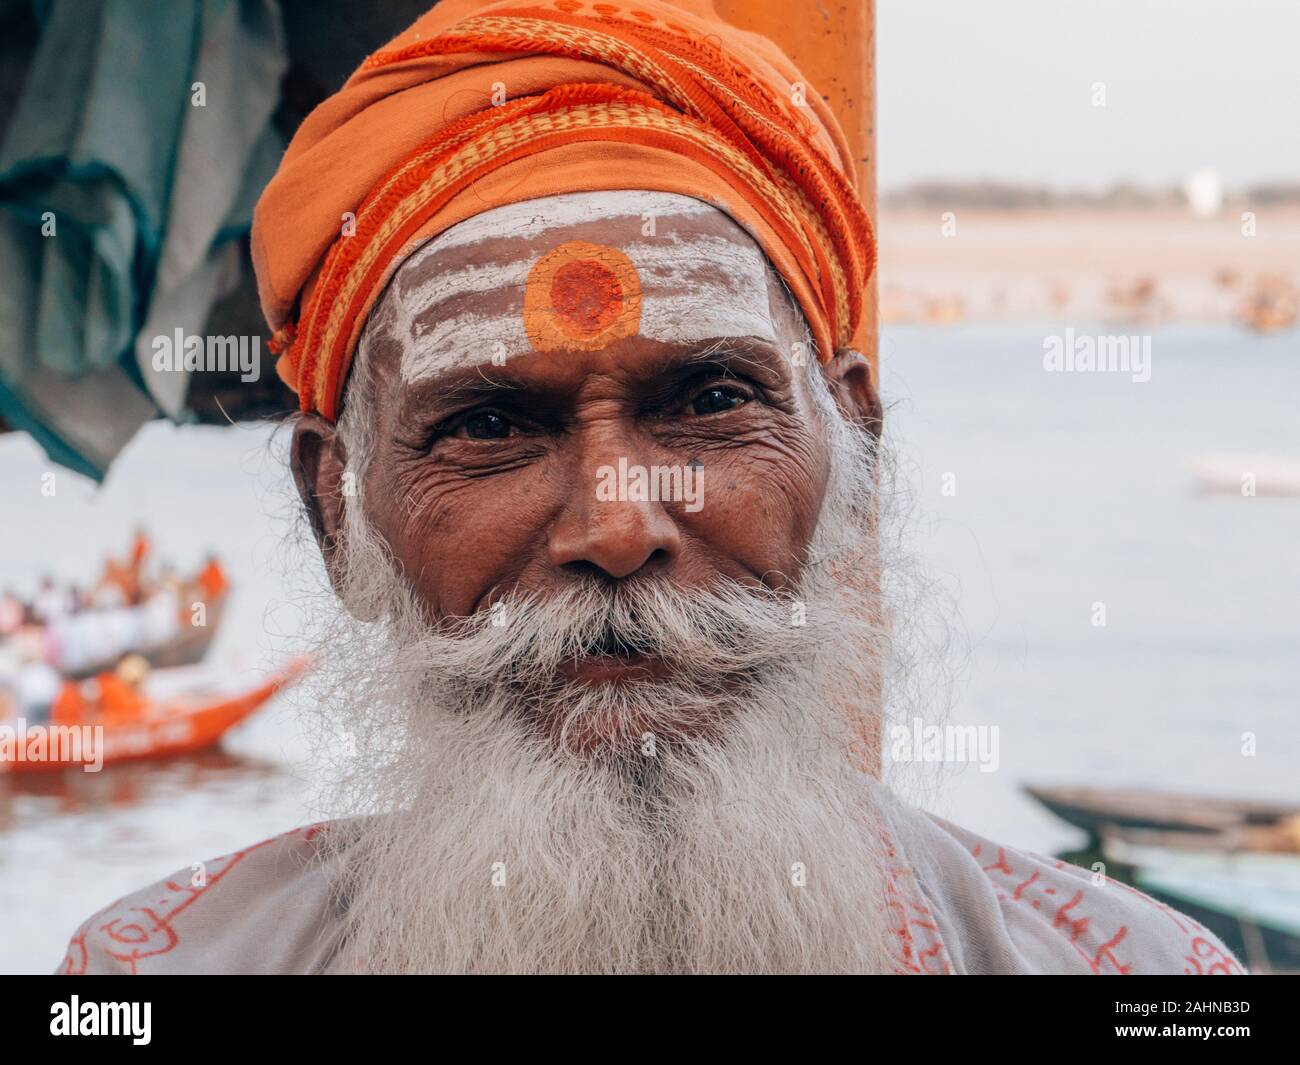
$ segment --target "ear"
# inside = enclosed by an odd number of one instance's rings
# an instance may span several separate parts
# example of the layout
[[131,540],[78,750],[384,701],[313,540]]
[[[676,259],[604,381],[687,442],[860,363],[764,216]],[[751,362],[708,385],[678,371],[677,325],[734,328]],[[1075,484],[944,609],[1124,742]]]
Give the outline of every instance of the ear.
[[871,363],[861,352],[850,348],[839,348],[824,369],[828,383],[842,414],[876,437],[880,436],[883,425],[883,409]]
[[346,454],[334,426],[315,412],[300,414],[293,431],[290,464],[297,490],[306,510],[332,585],[336,593],[340,592],[339,548],[342,541],[347,498],[355,498],[355,493],[345,491]]

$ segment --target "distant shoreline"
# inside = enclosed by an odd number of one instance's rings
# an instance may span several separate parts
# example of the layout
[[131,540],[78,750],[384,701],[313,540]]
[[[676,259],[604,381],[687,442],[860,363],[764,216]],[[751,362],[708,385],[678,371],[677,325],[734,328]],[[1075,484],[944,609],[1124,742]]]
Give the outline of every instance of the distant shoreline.
[[1118,208],[974,209],[882,208],[878,222],[881,322],[922,321],[942,323],[965,320],[1023,321],[1072,315],[1127,322],[1233,321],[1263,329],[1295,329],[1300,318],[1300,206],[1256,208],[1251,215],[1232,207],[1206,219],[1176,207],[1137,210]]

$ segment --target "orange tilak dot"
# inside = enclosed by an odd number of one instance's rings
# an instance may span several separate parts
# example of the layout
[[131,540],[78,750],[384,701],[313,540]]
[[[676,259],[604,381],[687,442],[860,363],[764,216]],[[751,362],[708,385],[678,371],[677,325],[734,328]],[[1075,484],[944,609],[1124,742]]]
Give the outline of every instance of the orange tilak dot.
[[634,335],[639,330],[641,299],[639,276],[626,253],[611,247],[576,241],[562,244],[542,257],[530,270],[525,290],[523,320],[530,342],[539,351],[600,349],[619,339]]
[[614,274],[604,265],[594,260],[580,260],[564,264],[556,272],[551,283],[552,312],[577,334],[592,335],[605,330],[623,308],[623,290]]

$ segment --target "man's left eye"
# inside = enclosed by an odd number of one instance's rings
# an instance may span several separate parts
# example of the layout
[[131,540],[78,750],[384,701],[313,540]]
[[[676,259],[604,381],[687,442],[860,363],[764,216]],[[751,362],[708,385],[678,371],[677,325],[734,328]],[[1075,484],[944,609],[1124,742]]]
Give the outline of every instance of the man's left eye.
[[506,417],[494,411],[483,411],[472,414],[465,419],[464,426],[467,436],[474,439],[496,439],[505,438],[510,435],[512,424]]
[[694,398],[691,405],[693,412],[698,415],[706,415],[722,412],[747,402],[748,397],[739,389],[724,385],[714,385],[705,389]]

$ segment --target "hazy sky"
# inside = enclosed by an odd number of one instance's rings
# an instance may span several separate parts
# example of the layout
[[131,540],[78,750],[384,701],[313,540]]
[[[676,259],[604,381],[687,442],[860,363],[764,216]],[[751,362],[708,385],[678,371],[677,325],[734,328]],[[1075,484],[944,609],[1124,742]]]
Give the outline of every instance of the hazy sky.
[[[879,181],[883,190],[927,178],[992,178],[1094,189],[1122,179],[1150,185],[1179,182],[1203,166],[1219,171],[1229,188],[1269,180],[1300,182],[1300,0],[877,0]],[[1106,107],[1092,106],[1095,82],[1105,84]]]

